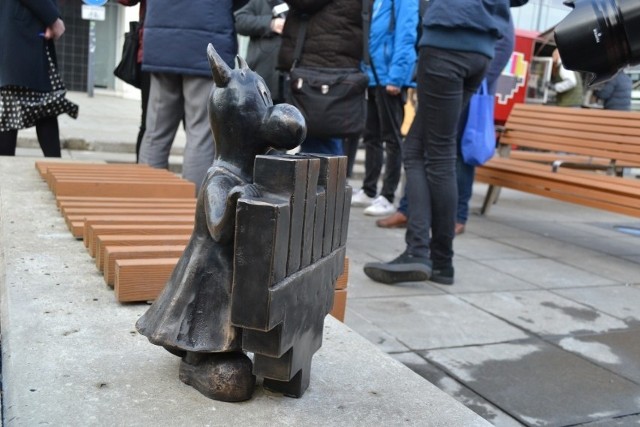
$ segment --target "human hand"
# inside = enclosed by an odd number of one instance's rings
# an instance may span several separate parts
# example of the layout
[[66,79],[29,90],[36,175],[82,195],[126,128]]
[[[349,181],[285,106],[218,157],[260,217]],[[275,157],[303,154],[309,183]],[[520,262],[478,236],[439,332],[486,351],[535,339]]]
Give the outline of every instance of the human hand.
[[394,96],[399,94],[401,90],[401,88],[397,86],[393,85],[387,85],[386,87],[386,91],[389,95],[393,95]]
[[271,29],[274,33],[281,34],[282,34],[283,29],[285,21],[285,19],[281,18],[275,18],[271,20]]
[[48,40],[50,39],[57,40],[64,34],[65,30],[65,26],[63,21],[59,17],[54,23],[47,27],[44,34],[44,38]]

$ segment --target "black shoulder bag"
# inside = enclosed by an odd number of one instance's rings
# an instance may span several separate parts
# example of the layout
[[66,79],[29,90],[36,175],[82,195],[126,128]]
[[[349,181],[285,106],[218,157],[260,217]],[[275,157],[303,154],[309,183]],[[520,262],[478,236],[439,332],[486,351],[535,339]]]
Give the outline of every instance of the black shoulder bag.
[[124,41],[121,60],[114,70],[114,75],[124,81],[138,88],[141,88],[140,75],[140,66],[137,62],[139,39],[139,22],[133,20],[130,24],[130,28],[129,32],[125,33],[125,39]]
[[359,135],[364,129],[366,117],[366,91],[368,84],[368,76],[356,68],[327,68],[298,66],[302,52],[302,48],[306,35],[307,19],[302,19],[294,53],[294,59],[290,73],[288,101],[300,110],[306,120],[307,130],[307,135],[318,138],[341,138]]

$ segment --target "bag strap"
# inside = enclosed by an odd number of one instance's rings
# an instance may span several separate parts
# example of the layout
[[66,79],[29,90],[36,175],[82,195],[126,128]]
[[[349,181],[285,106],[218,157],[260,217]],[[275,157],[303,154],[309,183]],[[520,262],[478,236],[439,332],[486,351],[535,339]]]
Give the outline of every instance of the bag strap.
[[299,63],[301,58],[304,41],[306,34],[309,17],[307,14],[302,14],[301,17],[300,25],[298,30],[298,34],[294,51],[294,56],[292,64],[290,70],[293,70]]
[[363,41],[363,62],[366,66],[370,64],[369,41],[369,34],[370,30],[371,16],[373,5],[373,0],[362,0],[362,19]]

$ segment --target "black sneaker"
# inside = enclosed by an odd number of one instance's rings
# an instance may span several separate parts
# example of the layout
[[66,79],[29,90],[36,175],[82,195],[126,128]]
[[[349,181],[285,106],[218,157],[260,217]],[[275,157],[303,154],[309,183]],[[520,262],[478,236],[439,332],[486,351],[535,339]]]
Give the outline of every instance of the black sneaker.
[[444,285],[453,285],[454,281],[454,269],[453,266],[441,268],[433,268],[431,277],[429,280],[436,283]]
[[395,259],[387,263],[377,262],[369,263],[365,264],[364,269],[365,274],[370,278],[375,281],[387,284],[392,284],[402,282],[407,282],[424,281],[429,280],[432,271],[431,262],[428,258],[415,257],[405,252]]

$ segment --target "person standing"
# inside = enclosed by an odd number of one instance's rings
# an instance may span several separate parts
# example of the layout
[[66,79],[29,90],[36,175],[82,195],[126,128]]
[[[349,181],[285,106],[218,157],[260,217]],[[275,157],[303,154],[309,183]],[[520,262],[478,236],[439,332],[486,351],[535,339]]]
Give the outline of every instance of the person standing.
[[66,91],[57,71],[57,62],[54,41],[59,39],[65,32],[65,26],[62,20],[55,0],[1,0],[0,5],[0,26],[2,33],[0,40],[0,156],[15,156],[18,130],[35,126],[39,144],[45,157],[61,157],[61,151],[57,116],[66,113],[75,119],[78,114],[78,106],[65,98]]
[[206,172],[213,162],[215,149],[209,124],[206,104],[213,82],[206,52],[207,43],[212,43],[222,58],[231,66],[237,53],[237,40],[234,22],[233,11],[247,3],[240,0],[221,0],[214,2],[206,0],[192,0],[185,2],[177,2],[169,0],[155,0],[147,3],[145,20],[142,70],[151,73],[150,91],[147,109],[146,128],[140,149],[139,162],[159,168],[167,168],[170,150],[180,122],[184,119],[186,138],[183,163],[183,178],[195,183],[198,192]]
[[274,104],[284,102],[280,74],[276,69],[277,63],[277,56],[281,43],[281,36],[284,26],[286,13],[277,13],[277,6],[286,5],[283,0],[250,0],[248,4],[235,13],[236,29],[239,34],[250,37],[246,60],[249,67],[260,75],[265,81],[270,91]]
[[[412,79],[416,57],[416,48],[417,26],[419,17],[417,0],[374,0],[373,4],[369,43],[370,63],[364,67],[369,76],[369,81],[366,124],[363,136],[365,148],[365,176],[362,189],[353,195],[352,206],[366,207],[363,214],[375,216],[385,216],[395,211],[393,203],[402,168],[400,127],[404,118],[404,104],[406,100],[406,88],[416,86]],[[385,167],[381,192],[376,198],[383,162]]]
[[409,205],[409,218],[405,235],[406,249],[399,257],[387,263],[367,263],[364,268],[365,274],[372,279],[384,283],[430,280],[442,284],[454,284],[453,245],[457,199],[456,166],[456,140],[458,123],[461,113],[482,81],[489,62],[493,56],[496,41],[501,38],[510,18],[509,0],[430,0],[422,19],[422,33],[419,43],[418,79],[417,83],[418,105],[416,115],[405,141],[403,157],[407,178],[406,192]]
[[[282,43],[278,57],[278,69],[284,72],[291,70],[294,59],[295,48],[301,25],[307,25],[301,58],[297,65],[302,66],[322,68],[335,68],[358,69],[362,60],[363,46],[362,19],[362,5],[361,0],[286,0],[290,7],[282,34]],[[300,148],[300,152],[342,155],[342,139],[334,138],[320,138],[308,135]]]
[[584,93],[583,91],[582,80],[578,72],[567,70],[562,64],[558,49],[555,49],[552,54],[552,64],[551,80],[548,85],[550,89],[556,93],[556,105],[568,107],[582,107]]
[[613,78],[594,89],[593,93],[596,98],[603,102],[603,108],[609,110],[630,111],[631,106],[632,79],[621,69]]

